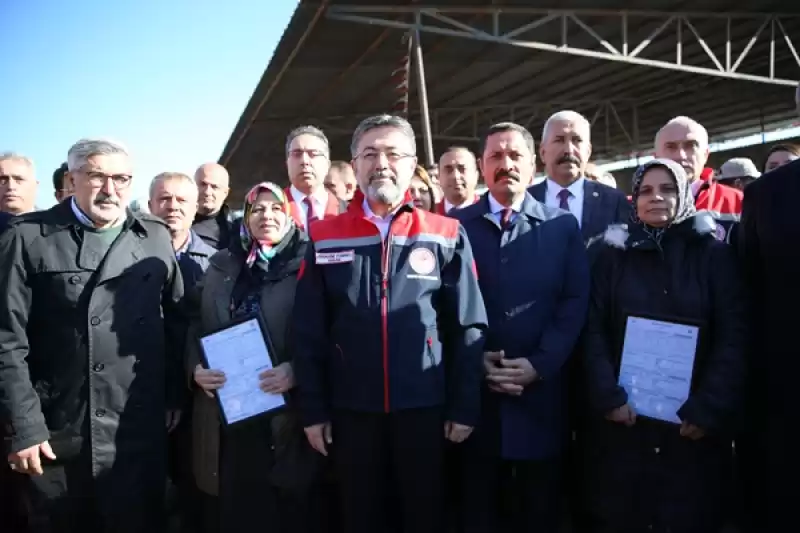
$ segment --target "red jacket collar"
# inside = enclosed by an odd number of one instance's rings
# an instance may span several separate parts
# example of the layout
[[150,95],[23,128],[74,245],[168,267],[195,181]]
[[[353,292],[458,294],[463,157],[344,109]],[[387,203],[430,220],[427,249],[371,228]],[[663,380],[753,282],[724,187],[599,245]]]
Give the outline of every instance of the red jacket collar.
[[[364,217],[365,213],[363,207],[365,196],[361,190],[357,189],[347,208],[347,212],[359,217]],[[413,199],[409,191],[406,191],[404,197],[403,204],[409,204],[414,208]]]

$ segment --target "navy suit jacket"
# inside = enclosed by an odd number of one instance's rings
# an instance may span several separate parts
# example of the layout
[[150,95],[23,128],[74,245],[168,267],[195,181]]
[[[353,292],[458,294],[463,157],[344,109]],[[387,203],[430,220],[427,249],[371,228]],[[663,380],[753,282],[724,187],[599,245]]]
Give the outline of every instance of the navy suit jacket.
[[[630,220],[631,206],[626,196],[619,190],[597,182],[584,179],[584,201],[581,224],[581,232],[584,242],[588,243],[590,239],[603,233],[610,224],[626,223]],[[547,182],[546,180],[529,188],[529,193],[538,201],[544,203],[546,192]]]
[[562,451],[568,427],[563,369],[577,341],[586,317],[589,289],[589,271],[586,250],[575,218],[565,211],[547,207],[527,193],[520,213],[506,230],[502,231],[490,208],[487,194],[475,204],[451,214],[461,222],[472,246],[481,291],[485,302],[489,325],[485,350],[492,351],[504,350],[506,358],[527,357],[541,378],[527,386],[521,397],[490,392],[484,383],[482,417],[470,442],[506,459],[548,459]]

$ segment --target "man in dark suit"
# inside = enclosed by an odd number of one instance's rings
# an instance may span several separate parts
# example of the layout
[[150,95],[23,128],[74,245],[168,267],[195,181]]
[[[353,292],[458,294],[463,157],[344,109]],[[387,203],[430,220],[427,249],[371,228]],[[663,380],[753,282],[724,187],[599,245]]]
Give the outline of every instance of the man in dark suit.
[[630,204],[623,193],[611,187],[586,179],[585,171],[591,155],[590,124],[586,118],[573,111],[561,111],[551,116],[546,122],[543,131],[540,153],[547,176],[546,180],[530,188],[531,196],[549,207],[556,207],[570,211],[577,219],[585,242],[603,233],[610,224],[628,222],[630,214]]
[[[796,314],[792,312],[800,301],[800,221],[795,213],[800,192],[800,161],[794,161],[765,174],[745,189],[741,223],[737,236],[750,296],[752,334],[747,426],[745,438],[737,441],[737,453],[743,461],[745,486],[750,489],[745,498],[747,521],[745,531],[779,531],[796,518],[796,505],[793,491],[786,488],[800,477],[800,459],[796,447],[795,429],[798,416],[797,377],[800,373],[800,347],[795,336],[797,325]],[[800,86],[795,97],[800,115]]]
[[[563,454],[567,445],[568,425],[564,368],[583,327],[588,302],[589,270],[585,247],[575,218],[563,211],[543,205],[526,192],[535,171],[534,139],[526,129],[512,122],[493,125],[482,141],[481,171],[490,190],[478,202],[451,215],[461,221],[472,245],[489,322],[484,359],[486,374],[480,423],[464,446],[462,508],[464,533],[499,531],[557,532],[560,526],[560,490],[564,472]],[[511,511],[497,502],[512,503]]]
[[330,169],[330,147],[328,139],[321,130],[313,126],[308,125],[296,128],[289,133],[286,142],[286,162],[290,185],[285,191],[288,199],[292,217],[297,227],[307,232],[312,222],[337,215],[346,211],[347,202],[338,198],[326,189],[324,181]]

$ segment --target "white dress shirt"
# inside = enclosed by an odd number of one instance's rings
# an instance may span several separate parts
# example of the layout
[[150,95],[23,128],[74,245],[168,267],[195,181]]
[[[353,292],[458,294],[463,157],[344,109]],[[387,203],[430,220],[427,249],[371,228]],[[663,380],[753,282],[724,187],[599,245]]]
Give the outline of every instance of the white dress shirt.
[[382,241],[387,238],[389,227],[394,216],[403,204],[402,203],[384,217],[381,217],[375,214],[371,209],[366,198],[364,198],[362,206],[366,219],[374,224],[378,229],[381,235]]
[[[502,213],[507,207],[498,202],[490,192],[488,198],[491,212],[494,216],[495,220],[500,224],[502,223]],[[512,211],[510,222],[514,221],[520,212],[524,197],[514,201],[510,207]]]
[[459,209],[467,207],[475,203],[475,195],[470,196],[465,202],[458,206],[456,206],[448,201],[447,199],[444,199],[444,212],[449,213],[452,209],[457,208]]
[[[314,192],[310,197],[312,203],[318,219],[321,220],[324,218],[328,200],[328,192],[323,188],[318,189],[320,190]],[[290,193],[294,202],[299,206],[301,215],[303,226],[307,226],[308,212],[308,207],[305,202],[305,198],[309,196],[299,191],[293,184],[290,188]]]
[[[567,188],[571,193],[567,201],[570,211],[576,218],[580,227],[582,220],[582,216],[584,204],[584,187],[585,177],[580,177]],[[548,178],[546,181],[546,187],[545,204],[550,207],[560,208],[561,201],[558,196],[563,187],[554,181]]]

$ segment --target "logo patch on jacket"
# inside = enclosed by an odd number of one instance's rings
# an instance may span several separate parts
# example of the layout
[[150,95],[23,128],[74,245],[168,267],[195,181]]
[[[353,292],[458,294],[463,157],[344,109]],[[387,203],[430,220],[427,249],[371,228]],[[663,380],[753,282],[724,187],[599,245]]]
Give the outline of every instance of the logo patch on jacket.
[[354,261],[355,254],[354,250],[345,250],[347,251],[329,252],[317,252],[315,255],[315,261],[317,265],[341,264],[346,263],[350,263]]
[[433,253],[428,248],[417,248],[411,251],[408,260],[409,266],[412,272],[408,277],[414,279],[426,279],[435,280],[439,277],[430,275],[435,271],[437,264],[436,259]]

